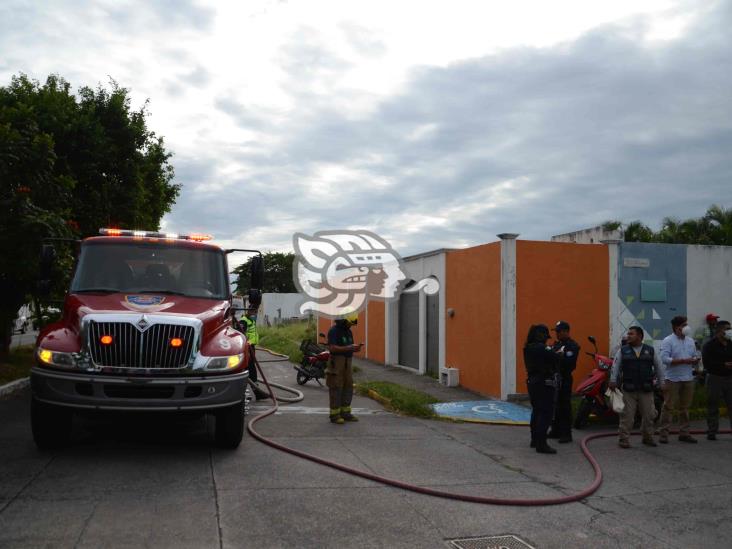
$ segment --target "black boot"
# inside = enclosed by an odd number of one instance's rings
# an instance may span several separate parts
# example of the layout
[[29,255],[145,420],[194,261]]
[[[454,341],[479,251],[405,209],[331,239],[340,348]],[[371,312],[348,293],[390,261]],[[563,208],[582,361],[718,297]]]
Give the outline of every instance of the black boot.
[[545,441],[543,444],[537,444],[536,448],[536,452],[538,453],[547,454],[556,454],[557,450],[548,445]]

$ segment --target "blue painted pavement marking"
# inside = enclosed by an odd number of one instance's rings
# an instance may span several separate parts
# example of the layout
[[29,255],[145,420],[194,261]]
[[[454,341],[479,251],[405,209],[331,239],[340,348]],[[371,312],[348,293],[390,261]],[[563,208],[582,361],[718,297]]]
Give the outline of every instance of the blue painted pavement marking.
[[517,404],[496,400],[482,400],[480,401],[463,401],[431,404],[433,409],[438,416],[466,421],[493,423],[530,424],[531,409]]

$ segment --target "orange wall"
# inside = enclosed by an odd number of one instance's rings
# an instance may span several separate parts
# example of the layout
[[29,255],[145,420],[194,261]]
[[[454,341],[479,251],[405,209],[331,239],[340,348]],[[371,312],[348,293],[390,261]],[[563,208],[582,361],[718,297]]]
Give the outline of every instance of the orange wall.
[[487,395],[500,396],[501,385],[500,374],[501,320],[501,284],[500,243],[496,242],[463,250],[449,251],[446,256],[446,307],[455,309],[454,317],[446,316],[446,366],[460,368],[460,384],[467,388]]
[[381,363],[385,363],[385,305],[383,301],[370,301],[368,304],[368,341],[367,358]]
[[573,379],[576,386],[592,368],[591,358],[583,353],[592,346],[587,340],[588,335],[594,335],[597,339],[599,349],[607,355],[608,350],[609,328],[609,263],[607,246],[601,245],[586,245],[571,243],[525,241],[517,240],[517,282],[516,286],[517,314],[517,387],[517,393],[526,393],[526,377],[522,351],[530,324],[544,323],[551,329],[558,320],[567,321],[571,326],[570,335],[582,348]]
[[[352,326],[351,329],[353,335],[354,343],[365,343],[365,312],[359,313],[358,322],[356,326]],[[322,333],[327,334],[333,324],[333,320],[320,316],[318,319],[318,333]],[[360,358],[365,358],[365,347],[362,347],[361,351],[353,355]]]

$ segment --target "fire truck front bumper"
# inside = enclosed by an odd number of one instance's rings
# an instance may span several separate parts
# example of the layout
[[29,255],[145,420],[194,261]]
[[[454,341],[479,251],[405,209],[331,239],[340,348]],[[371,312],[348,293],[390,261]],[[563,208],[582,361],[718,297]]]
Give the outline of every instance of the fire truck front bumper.
[[233,374],[152,378],[99,375],[51,370],[35,366],[31,371],[31,386],[34,397],[42,402],[82,409],[146,411],[208,411],[240,403],[244,398],[248,375],[247,370]]

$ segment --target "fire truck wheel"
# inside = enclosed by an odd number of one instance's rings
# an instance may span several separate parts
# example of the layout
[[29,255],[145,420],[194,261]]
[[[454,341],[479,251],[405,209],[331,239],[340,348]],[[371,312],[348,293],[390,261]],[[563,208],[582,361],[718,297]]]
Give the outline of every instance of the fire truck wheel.
[[41,450],[49,450],[61,447],[68,441],[72,427],[72,411],[67,408],[45,403],[33,398],[31,404],[31,424],[33,437],[37,447]]
[[215,439],[218,446],[229,449],[236,449],[242,440],[245,420],[245,403],[243,401],[232,406],[222,409],[216,413],[215,430]]

